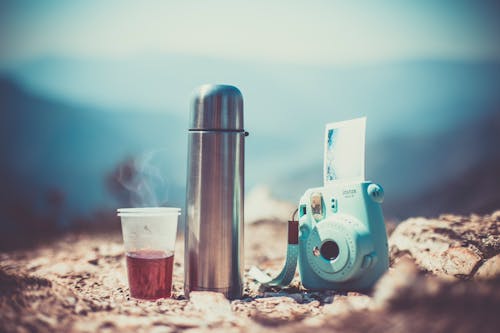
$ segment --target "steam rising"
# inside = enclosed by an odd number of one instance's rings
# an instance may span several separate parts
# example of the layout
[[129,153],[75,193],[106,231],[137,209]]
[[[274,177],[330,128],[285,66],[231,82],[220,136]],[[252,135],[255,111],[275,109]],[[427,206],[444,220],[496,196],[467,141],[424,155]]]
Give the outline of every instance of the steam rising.
[[121,166],[119,170],[119,182],[129,193],[130,204],[134,207],[150,207],[165,206],[168,201],[169,183],[166,175],[168,171],[168,156],[166,148],[147,152],[134,158],[128,165]]

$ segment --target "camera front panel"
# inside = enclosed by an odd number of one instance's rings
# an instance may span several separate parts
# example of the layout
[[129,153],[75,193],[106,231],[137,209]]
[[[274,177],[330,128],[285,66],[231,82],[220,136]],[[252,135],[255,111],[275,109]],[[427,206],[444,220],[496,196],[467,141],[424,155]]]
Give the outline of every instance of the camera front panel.
[[309,189],[302,197],[299,206],[299,213],[300,235],[299,268],[303,285],[309,289],[362,289],[371,286],[376,280],[388,267],[387,240],[380,205],[380,197],[372,197],[368,189],[370,185],[375,185],[368,182],[363,182]]

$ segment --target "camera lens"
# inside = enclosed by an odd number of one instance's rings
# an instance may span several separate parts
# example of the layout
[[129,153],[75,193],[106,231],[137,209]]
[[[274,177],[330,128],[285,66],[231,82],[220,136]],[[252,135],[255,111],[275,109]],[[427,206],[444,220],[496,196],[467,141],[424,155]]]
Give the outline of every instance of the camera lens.
[[337,243],[333,241],[327,241],[323,243],[321,247],[320,252],[323,258],[327,260],[334,260],[338,257],[339,253],[339,248]]

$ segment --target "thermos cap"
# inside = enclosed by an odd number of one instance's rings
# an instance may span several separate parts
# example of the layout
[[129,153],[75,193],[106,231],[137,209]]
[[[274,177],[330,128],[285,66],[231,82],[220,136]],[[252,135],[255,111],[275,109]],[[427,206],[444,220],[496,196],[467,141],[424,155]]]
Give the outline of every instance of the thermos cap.
[[197,90],[193,99],[193,103],[190,118],[190,130],[240,131],[244,131],[243,122],[243,98],[241,93],[238,88],[230,85],[216,85],[208,84],[202,86]]

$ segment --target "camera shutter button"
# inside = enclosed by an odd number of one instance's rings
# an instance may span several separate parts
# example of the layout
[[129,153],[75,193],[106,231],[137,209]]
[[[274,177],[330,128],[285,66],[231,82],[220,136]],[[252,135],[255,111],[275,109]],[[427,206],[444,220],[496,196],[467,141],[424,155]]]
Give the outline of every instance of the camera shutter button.
[[382,187],[380,185],[371,183],[368,187],[367,190],[368,195],[372,198],[373,201],[378,203],[382,203],[384,199],[384,191]]

